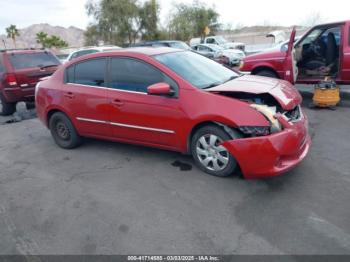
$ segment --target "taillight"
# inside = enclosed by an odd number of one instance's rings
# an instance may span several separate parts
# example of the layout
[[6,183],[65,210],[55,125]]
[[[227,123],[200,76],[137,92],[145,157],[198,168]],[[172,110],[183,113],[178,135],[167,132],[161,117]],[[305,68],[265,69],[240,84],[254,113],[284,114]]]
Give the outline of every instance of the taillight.
[[10,74],[6,74],[4,80],[5,78],[5,82],[10,86],[17,86],[17,80],[15,74],[9,73]]

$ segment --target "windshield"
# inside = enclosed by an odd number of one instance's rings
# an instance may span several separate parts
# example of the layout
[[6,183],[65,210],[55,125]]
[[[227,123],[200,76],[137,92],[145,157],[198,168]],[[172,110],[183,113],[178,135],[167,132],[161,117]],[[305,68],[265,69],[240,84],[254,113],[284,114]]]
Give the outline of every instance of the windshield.
[[191,49],[190,48],[186,43],[180,42],[172,42],[168,44],[171,46],[169,47],[175,48],[187,50]]
[[227,40],[225,39],[221,36],[217,36],[216,39],[216,40],[219,44],[223,44],[227,43]]
[[10,60],[12,65],[15,69],[22,69],[27,68],[42,67],[61,64],[59,60],[53,55],[51,53],[45,52],[40,52],[36,53],[29,53],[17,54],[13,54],[10,56]]
[[201,89],[209,88],[218,85],[222,84],[230,80],[239,76],[238,74],[231,70],[203,56],[190,51],[183,52],[176,52],[157,55],[154,58],[172,70],[180,76],[189,82],[194,86]]

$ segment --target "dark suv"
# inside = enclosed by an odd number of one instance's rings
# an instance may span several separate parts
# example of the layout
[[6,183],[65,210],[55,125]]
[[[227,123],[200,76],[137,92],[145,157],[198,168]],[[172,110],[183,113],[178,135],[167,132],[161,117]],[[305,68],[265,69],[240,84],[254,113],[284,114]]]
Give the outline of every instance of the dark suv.
[[53,73],[61,63],[54,54],[49,51],[40,49],[19,49],[13,50],[7,49],[5,50],[0,50],[0,115],[9,115],[14,113],[16,109],[16,103],[21,101],[28,102],[34,101],[35,86],[40,79],[41,78],[52,75]]

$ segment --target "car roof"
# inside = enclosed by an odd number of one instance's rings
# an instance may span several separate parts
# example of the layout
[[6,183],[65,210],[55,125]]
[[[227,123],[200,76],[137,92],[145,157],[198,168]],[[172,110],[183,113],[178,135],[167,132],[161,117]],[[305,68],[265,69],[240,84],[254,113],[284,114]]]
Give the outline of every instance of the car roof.
[[185,50],[167,47],[164,47],[160,46],[162,47],[138,47],[126,48],[110,51],[103,52],[102,54],[111,53],[134,53],[143,54],[149,56],[159,55],[161,54],[177,52],[183,51]]
[[350,21],[338,21],[334,22],[326,23],[318,24],[312,27],[313,28],[321,27],[330,26],[334,25],[334,26],[347,23],[350,23]]
[[116,54],[120,54],[120,56],[124,56],[122,55],[128,56],[138,54],[148,56],[152,56],[169,53],[180,52],[184,52],[187,50],[165,47],[133,47],[129,48],[124,48],[108,51],[94,53],[81,56],[73,60],[70,60],[67,66],[69,66],[78,62],[88,59],[99,58],[99,57],[112,56]]
[[82,51],[91,50],[97,50],[99,51],[111,49],[118,49],[121,47],[117,46],[87,46],[89,47],[84,47],[76,50],[71,53],[73,53]]

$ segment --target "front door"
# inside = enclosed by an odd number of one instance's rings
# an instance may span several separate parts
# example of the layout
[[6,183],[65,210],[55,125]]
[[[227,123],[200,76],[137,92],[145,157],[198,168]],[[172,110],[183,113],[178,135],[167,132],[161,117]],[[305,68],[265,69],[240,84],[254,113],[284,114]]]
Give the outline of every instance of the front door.
[[107,136],[111,135],[111,130],[108,123],[109,107],[107,98],[106,77],[106,63],[107,59],[102,58],[85,61],[73,65],[66,70],[66,83],[64,87],[64,98],[65,108],[72,110],[68,113],[74,118],[72,119],[80,133],[96,136]]
[[[178,147],[179,142],[176,138],[181,128],[180,122],[184,117],[179,100],[179,91],[178,84],[153,66],[143,61],[131,58],[119,58],[113,57],[110,63],[110,89],[108,92],[108,96],[111,106],[110,119],[113,135],[117,138],[157,145],[161,145],[174,148]],[[156,96],[147,94],[147,87],[158,82],[167,82],[174,90],[174,96]]]

